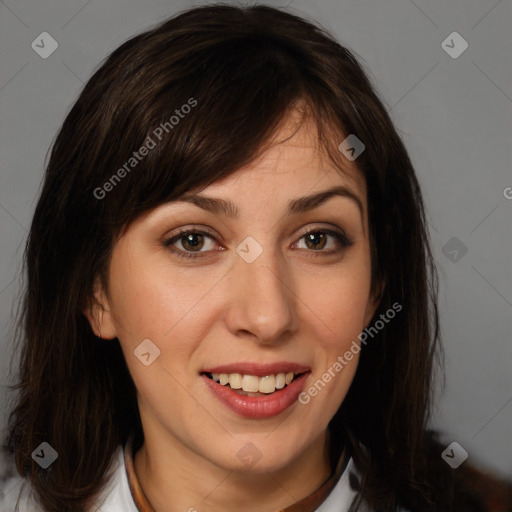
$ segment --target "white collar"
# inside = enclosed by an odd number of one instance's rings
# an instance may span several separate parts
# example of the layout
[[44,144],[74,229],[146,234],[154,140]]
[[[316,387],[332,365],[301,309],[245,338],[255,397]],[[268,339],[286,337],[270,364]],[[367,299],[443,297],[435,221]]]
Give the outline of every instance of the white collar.
[[[125,466],[123,448],[120,444],[117,450],[111,470],[113,471],[112,476],[107,486],[96,502],[96,506],[90,510],[96,512],[139,512],[132,498]],[[326,499],[315,512],[347,512],[357,492],[351,489],[349,482],[350,471],[357,474],[351,457],[339,480]],[[14,509],[21,485],[25,480],[20,477],[11,479],[5,486],[6,496],[0,500],[0,512],[9,512]],[[36,504],[29,492],[29,486],[27,483],[20,501],[20,512],[43,512]]]
[[[139,512],[132,498],[125,468],[123,450],[120,445],[116,455],[115,466],[116,468],[111,483],[104,493],[102,498],[99,502],[104,501],[95,512]],[[349,476],[350,472],[357,474],[352,458],[350,458],[342,474],[337,483],[325,500],[316,510],[316,512],[347,512],[357,492],[351,488],[349,481]]]

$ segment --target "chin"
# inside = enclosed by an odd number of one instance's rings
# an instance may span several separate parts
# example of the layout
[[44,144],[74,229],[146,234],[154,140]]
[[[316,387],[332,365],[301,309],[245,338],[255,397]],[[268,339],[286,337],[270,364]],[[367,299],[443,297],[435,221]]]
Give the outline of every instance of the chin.
[[217,464],[227,470],[239,473],[258,474],[279,471],[291,464],[302,452],[303,447],[301,445],[304,440],[302,437],[295,441],[289,436],[283,436],[287,442],[278,436],[273,440],[264,437],[269,435],[265,434],[261,436],[244,436],[244,441],[236,441],[225,448],[221,454],[211,459],[218,461]]

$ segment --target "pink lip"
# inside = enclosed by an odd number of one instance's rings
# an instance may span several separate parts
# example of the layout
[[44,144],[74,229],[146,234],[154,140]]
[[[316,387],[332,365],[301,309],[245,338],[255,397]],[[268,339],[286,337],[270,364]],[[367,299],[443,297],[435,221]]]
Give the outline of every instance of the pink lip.
[[285,362],[279,362],[267,364],[259,364],[251,362],[241,362],[221,366],[211,367],[203,370],[199,373],[224,373],[228,374],[233,373],[238,373],[246,375],[252,375],[260,377],[280,373],[286,373],[290,372],[299,373],[303,373],[309,371],[309,367],[297,363]]
[[[277,415],[283,412],[289,407],[294,404],[305,386],[305,382],[310,372],[308,371],[297,377],[291,384],[280,390],[277,390],[273,393],[267,396],[259,396],[253,397],[240,395],[229,387],[216,382],[203,374],[201,377],[210,390],[219,400],[233,411],[238,414],[245,417],[254,419],[259,418],[269,418]],[[242,373],[253,375],[259,375],[256,373],[251,373],[244,368],[244,372],[240,371],[241,366],[237,365],[236,370],[229,373]],[[262,371],[261,368],[256,368],[260,376],[276,373],[275,370],[270,371],[266,370]],[[211,373],[227,373],[229,372],[225,370],[231,367],[222,367],[223,372],[216,369],[212,369]],[[255,371],[254,367],[249,371]]]

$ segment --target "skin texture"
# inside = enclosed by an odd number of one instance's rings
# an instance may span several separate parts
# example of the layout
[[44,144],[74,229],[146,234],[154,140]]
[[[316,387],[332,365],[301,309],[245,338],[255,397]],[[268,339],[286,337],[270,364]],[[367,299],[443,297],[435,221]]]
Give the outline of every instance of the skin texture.
[[[206,367],[243,361],[262,363],[292,361],[311,367],[305,391],[346,351],[371,319],[378,304],[370,297],[370,261],[365,180],[354,164],[347,160],[343,174],[316,150],[316,128],[309,120],[297,131],[297,118],[292,111],[275,134],[276,143],[256,160],[230,176],[203,189],[199,195],[233,201],[241,213],[238,219],[210,213],[193,204],[175,201],[163,205],[138,218],[114,245],[106,290],[98,283],[95,289],[96,306],[87,315],[95,333],[105,339],[118,338],[137,389],[145,442],[135,457],[135,469],[143,491],[157,512],[190,510],[191,506],[202,512],[218,510],[273,511],[286,507],[315,491],[332,472],[328,459],[327,425],[345,397],[357,369],[358,354],[307,404],[295,403],[281,414],[268,419],[247,419],[236,414],[219,401],[206,386],[198,373]],[[352,198],[335,196],[310,211],[287,215],[288,201],[338,186],[348,187],[361,201],[363,212]],[[209,229],[213,238],[196,236],[197,247],[191,247],[183,235],[171,247],[205,257],[180,259],[163,241],[177,234],[181,228]],[[132,352],[145,339],[150,339],[162,353],[149,367],[142,364]],[[253,263],[248,263],[235,252],[238,245],[250,235],[264,250]],[[261,452],[260,461],[246,469],[236,454],[249,441]],[[313,240],[304,236],[308,229],[343,231],[353,244],[345,248],[331,234]]]

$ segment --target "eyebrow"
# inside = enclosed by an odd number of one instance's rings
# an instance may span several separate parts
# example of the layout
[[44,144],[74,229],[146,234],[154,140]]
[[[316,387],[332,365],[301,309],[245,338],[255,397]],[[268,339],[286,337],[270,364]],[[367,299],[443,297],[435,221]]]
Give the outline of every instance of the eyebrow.
[[[364,210],[363,205],[358,195],[348,188],[343,186],[336,186],[329,189],[308,196],[304,196],[290,201],[288,204],[287,215],[291,215],[308,211],[320,206],[328,200],[333,197],[339,196],[348,198],[354,201],[359,209],[362,219],[364,219]],[[185,202],[193,204],[201,208],[214,214],[226,216],[232,218],[238,218],[239,211],[236,205],[232,202],[217,198],[208,197],[197,195],[185,195],[175,200],[178,202]]]

